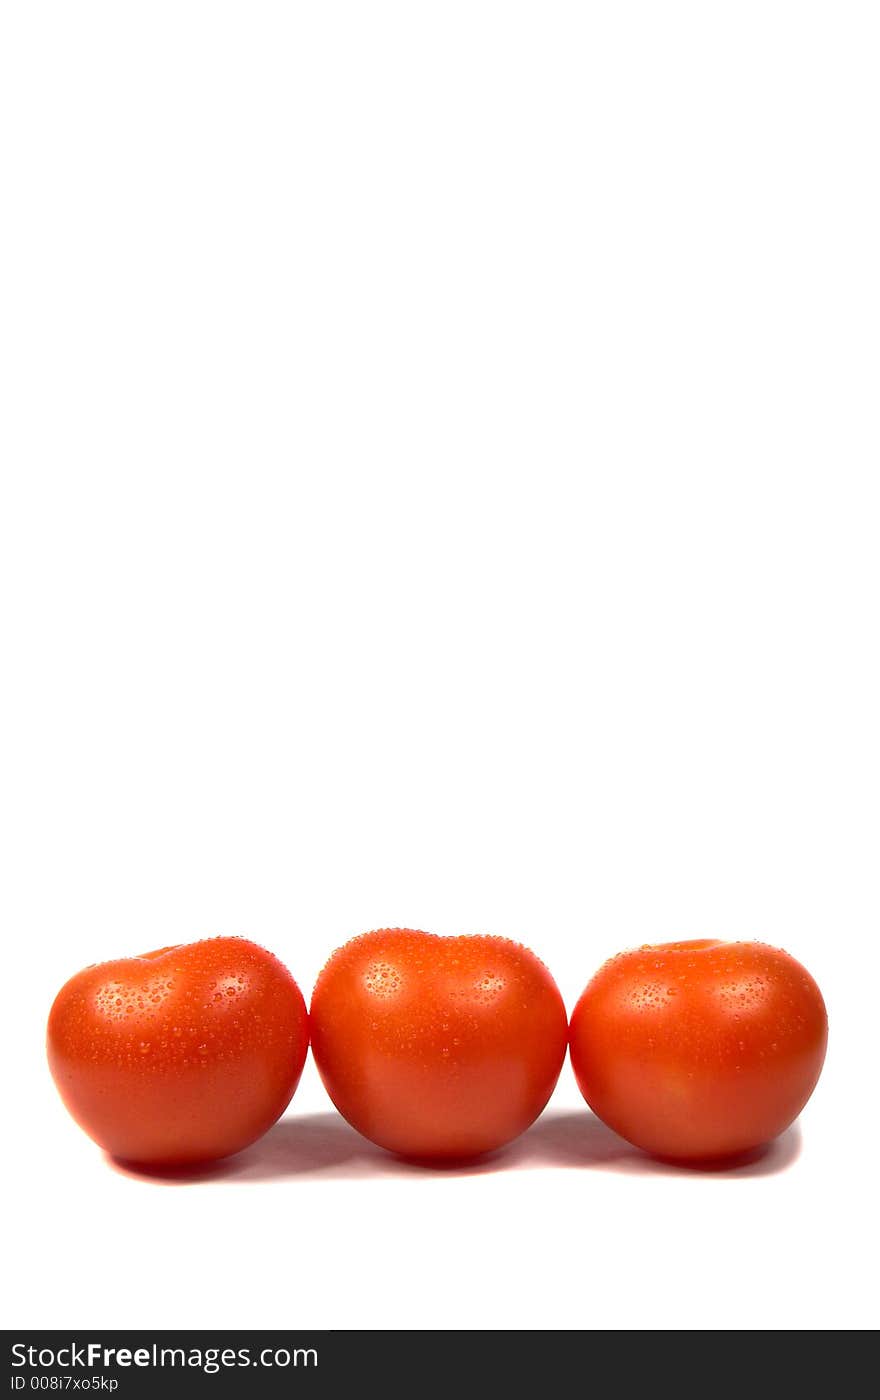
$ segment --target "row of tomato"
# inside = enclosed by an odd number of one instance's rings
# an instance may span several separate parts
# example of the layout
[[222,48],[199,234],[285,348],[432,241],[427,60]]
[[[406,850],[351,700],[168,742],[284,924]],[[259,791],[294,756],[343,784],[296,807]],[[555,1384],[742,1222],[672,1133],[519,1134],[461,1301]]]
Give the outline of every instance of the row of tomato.
[[820,990],[806,969],[785,952],[760,943],[696,940],[643,947],[609,959],[589,982],[568,1021],[560,990],[545,966],[527,947],[491,936],[439,937],[416,930],[384,929],[355,937],[332,955],[317,980],[309,1013],[295,980],[275,956],[244,938],[218,937],[88,967],[64,984],[50,1012],[47,1043],[51,1072],[70,1114],[97,1143],[119,1159],[154,1165],[206,1162],[238,1151],[260,1138],[284,1112],[299,1082],[309,1044],[332,1103],[360,1133],[393,1153],[433,1161],[472,1157],[497,1149],[528,1128],[543,1110],[556,1084],[568,1048],[579,1087],[591,1109],[619,1134],[651,1154],[682,1161],[719,1158],[753,1149],[782,1132],[796,1117],[814,1089],[826,1054],[827,1016]]

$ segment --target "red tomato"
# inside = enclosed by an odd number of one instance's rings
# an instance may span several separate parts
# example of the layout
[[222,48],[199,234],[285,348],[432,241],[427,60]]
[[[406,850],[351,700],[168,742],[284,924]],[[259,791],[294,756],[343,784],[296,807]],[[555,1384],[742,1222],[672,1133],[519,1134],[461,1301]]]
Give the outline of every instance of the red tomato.
[[798,1115],[815,1087],[825,1058],[828,1019],[821,993],[808,971],[786,953],[762,944],[696,940],[645,947],[613,957],[594,976],[575,1007],[570,1026],[570,1057],[581,1092],[594,1112],[625,1139],[655,1155],[682,1160],[721,1157],[757,1147],[783,1131]]
[[526,1129],[542,1111],[555,1085],[565,1056],[567,1024],[563,1000],[549,972],[529,950],[507,939],[485,936],[443,938],[410,929],[386,929],[358,936],[333,954],[317,981],[311,1005],[312,1049],[319,1071],[334,1105],[357,1130],[384,1148],[407,1156],[436,1159],[468,1157],[496,1149]]
[[91,966],[71,978],[60,991],[50,1012],[47,1041],[49,1064],[63,1101],[80,1126],[103,1148],[120,1158],[142,1163],[177,1164],[210,1160],[234,1153],[256,1140],[275,1122],[290,1101],[302,1071],[308,1043],[307,1013],[301,992],[285,967],[270,953],[243,938],[221,937]]

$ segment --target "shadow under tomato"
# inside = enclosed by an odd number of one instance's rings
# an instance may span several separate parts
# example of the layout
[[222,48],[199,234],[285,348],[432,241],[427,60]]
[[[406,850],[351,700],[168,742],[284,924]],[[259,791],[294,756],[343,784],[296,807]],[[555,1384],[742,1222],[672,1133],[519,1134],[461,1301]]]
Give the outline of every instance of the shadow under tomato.
[[747,1152],[721,1159],[690,1162],[671,1161],[650,1156],[621,1138],[588,1110],[546,1112],[533,1128],[510,1146],[505,1154],[505,1166],[524,1168],[556,1167],[609,1170],[649,1175],[679,1175],[683,1173],[720,1177],[743,1177],[775,1174],[790,1167],[801,1153],[801,1132],[797,1122],[772,1142]]
[[283,1118],[257,1143],[235,1155],[216,1162],[192,1166],[155,1167],[108,1157],[108,1165],[121,1174],[159,1184],[180,1185],[218,1181],[277,1181],[309,1175],[345,1179],[417,1174],[469,1175],[496,1170],[504,1151],[476,1158],[438,1162],[406,1159],[383,1150],[360,1135],[335,1111]]
[[225,1183],[282,1181],[305,1176],[346,1179],[398,1176],[423,1177],[476,1175],[505,1170],[567,1169],[608,1170],[642,1174],[680,1175],[684,1173],[727,1178],[769,1175],[785,1170],[797,1159],[802,1141],[797,1123],[772,1143],[748,1153],[716,1162],[676,1163],[651,1158],[615,1134],[588,1110],[546,1112],[530,1130],[505,1148],[475,1159],[437,1163],[405,1159],[388,1153],[362,1137],[333,1111],[283,1118],[260,1141],[235,1156],[202,1166],[157,1168],[107,1158],[112,1168],[126,1175],[159,1184],[174,1185],[220,1181]]

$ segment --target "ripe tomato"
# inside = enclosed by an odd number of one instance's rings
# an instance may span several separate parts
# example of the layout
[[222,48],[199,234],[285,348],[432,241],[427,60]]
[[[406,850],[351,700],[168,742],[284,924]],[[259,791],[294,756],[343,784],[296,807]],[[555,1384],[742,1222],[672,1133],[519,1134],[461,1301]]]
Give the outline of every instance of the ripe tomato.
[[69,980],[56,997],[48,1022],[47,1049],[51,1071],[64,1103],[85,1132],[112,1155],[139,1163],[170,1164],[204,1161],[233,1154],[257,1139],[275,1122],[290,1101],[300,1077],[308,1045],[308,1020],[303,996],[290,974],[273,955],[243,938],[219,937],[88,967]]
[[549,972],[529,950],[505,938],[482,936],[444,938],[409,929],[385,929],[358,936],[334,953],[318,978],[311,1005],[312,1045],[317,1067],[334,1105],[355,1128],[382,1147],[407,1156],[436,1159],[468,1157],[495,1149],[521,1133],[541,1113],[556,1083],[565,1055],[567,1025],[563,1000]]
[[805,968],[784,952],[762,944],[695,940],[645,947],[613,957],[594,976],[575,1007],[570,1026],[570,1057],[583,1097],[602,1120],[630,1142],[655,1155],[677,1159],[705,1159],[733,1154],[761,1145],[783,1131],[803,1108],[818,1080],[827,1048],[827,1017],[820,990]]

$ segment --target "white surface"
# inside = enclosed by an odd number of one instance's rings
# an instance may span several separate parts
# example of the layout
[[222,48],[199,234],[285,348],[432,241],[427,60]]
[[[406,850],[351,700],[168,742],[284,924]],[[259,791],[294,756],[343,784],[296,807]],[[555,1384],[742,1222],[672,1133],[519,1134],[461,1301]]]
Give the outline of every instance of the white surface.
[[[2,886],[7,1137],[4,1158],[4,1325],[829,1327],[876,1325],[878,690],[878,12],[873,4],[603,5],[174,4],[5,4],[0,21],[2,364]],[[762,937],[799,955],[823,986],[832,1016],[829,1063],[800,1129],[760,1165],[728,1177],[657,1169],[589,1123],[566,1069],[550,1115],[490,1170],[434,1174],[399,1166],[351,1136],[331,1112],[310,1065],[288,1122],[210,1181],[156,1184],[114,1172],[65,1115],[43,1065],[43,1025],[53,993],[83,963],[216,932],[244,932],[279,953],[308,992],[326,953],[354,932],[388,923],[519,936],[549,962],[569,1005],[605,955],[636,942],[680,936]]]

